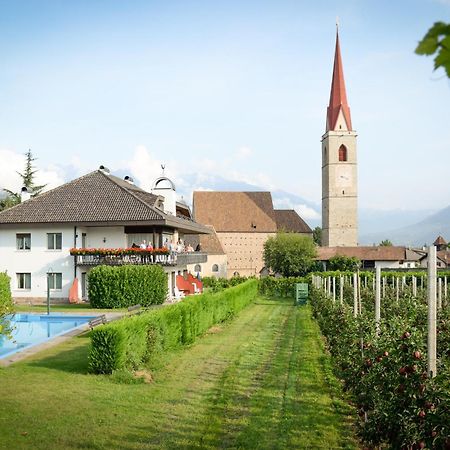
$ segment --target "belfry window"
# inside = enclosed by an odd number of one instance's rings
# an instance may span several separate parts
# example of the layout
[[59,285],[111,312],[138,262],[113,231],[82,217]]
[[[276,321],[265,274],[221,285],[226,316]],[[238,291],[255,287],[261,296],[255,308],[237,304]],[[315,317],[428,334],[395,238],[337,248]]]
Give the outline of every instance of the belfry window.
[[347,161],[347,148],[343,145],[342,144],[339,148],[339,161]]

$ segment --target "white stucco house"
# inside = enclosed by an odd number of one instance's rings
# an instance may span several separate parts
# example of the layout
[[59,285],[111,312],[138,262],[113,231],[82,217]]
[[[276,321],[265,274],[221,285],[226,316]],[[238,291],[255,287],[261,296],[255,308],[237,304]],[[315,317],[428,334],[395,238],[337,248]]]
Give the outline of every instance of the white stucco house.
[[31,199],[26,199],[26,191],[22,203],[0,213],[0,271],[7,272],[11,279],[12,296],[16,302],[41,302],[47,297],[47,282],[53,300],[67,301],[70,296],[82,299],[87,297],[87,273],[97,264],[161,264],[168,275],[169,295],[174,295],[176,274],[186,269],[189,264],[200,264],[206,261],[206,254],[199,252],[178,253],[171,256],[156,253],[154,258],[116,256],[111,259],[100,252],[96,255],[73,255],[73,249],[124,249],[140,245],[144,240],[157,249],[170,242],[176,242],[186,234],[209,234],[211,230],[191,220],[189,208],[185,204],[177,202],[175,187],[167,177],[161,177],[154,181],[152,192],[147,192],[135,185],[130,177],[122,179],[112,175],[103,165],[99,169]]

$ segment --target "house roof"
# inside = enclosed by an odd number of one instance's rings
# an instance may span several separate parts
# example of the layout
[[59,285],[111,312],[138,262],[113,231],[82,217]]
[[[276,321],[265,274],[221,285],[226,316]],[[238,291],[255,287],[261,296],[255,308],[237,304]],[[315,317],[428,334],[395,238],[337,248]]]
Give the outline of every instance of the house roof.
[[226,254],[219,239],[214,229],[211,225],[207,227],[211,229],[211,234],[207,235],[203,235],[185,234],[185,242],[191,244],[195,249],[199,243],[202,251],[212,255],[221,255]]
[[442,236],[438,236],[434,243],[432,244],[436,246],[447,245],[447,243],[443,237]]
[[[450,250],[442,250],[436,252],[436,257],[448,266],[450,265]],[[420,257],[420,261],[422,261],[428,258],[428,251],[424,251],[421,255]]]
[[362,261],[416,261],[421,257],[405,247],[389,246],[359,246],[357,247],[320,247],[316,250],[318,254],[317,259],[321,261],[326,261],[336,256],[340,256],[355,257]]
[[133,223],[142,224],[158,224],[170,226],[184,230],[202,233],[210,231],[197,223],[167,214],[155,206],[158,197],[138,187],[112,175],[97,170],[1,212],[0,213],[0,225],[7,224],[71,223],[78,224],[112,225]]
[[212,225],[217,232],[277,232],[277,226],[270,192],[231,192],[209,191],[195,191],[193,197],[193,207],[195,220],[206,225]]
[[277,227],[279,231],[302,233],[312,234],[312,230],[306,223],[298,214],[295,210],[274,210]]
[[437,257],[447,264],[447,266],[450,266],[450,250],[443,250],[441,251],[437,251]]

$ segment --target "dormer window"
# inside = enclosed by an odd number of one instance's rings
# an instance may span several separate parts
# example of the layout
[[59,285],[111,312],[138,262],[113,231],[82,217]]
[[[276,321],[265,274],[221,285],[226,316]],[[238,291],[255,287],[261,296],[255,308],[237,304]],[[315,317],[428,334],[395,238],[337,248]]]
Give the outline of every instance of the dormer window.
[[339,161],[347,161],[347,148],[344,146],[346,145],[341,145],[338,151]]

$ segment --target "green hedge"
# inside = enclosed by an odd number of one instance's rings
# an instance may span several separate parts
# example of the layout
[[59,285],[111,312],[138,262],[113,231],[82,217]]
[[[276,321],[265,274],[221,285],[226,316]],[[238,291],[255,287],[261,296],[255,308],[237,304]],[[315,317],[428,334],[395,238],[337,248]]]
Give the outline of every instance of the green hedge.
[[270,296],[285,297],[294,297],[295,283],[304,283],[310,281],[308,277],[284,277],[276,278],[268,276],[261,279],[259,285],[259,291],[264,295]]
[[230,278],[206,277],[202,278],[203,286],[206,288],[211,288],[212,291],[217,292],[224,289],[238,285],[245,282],[252,277],[234,276]]
[[154,357],[160,355],[166,351],[184,345],[192,343],[196,338],[204,333],[213,325],[221,322],[233,316],[254,300],[258,284],[256,280],[250,280],[240,285],[217,293],[210,293],[189,297],[177,304],[119,320],[94,329],[91,335],[91,343],[89,355],[89,366],[91,371],[95,373],[110,373],[118,369],[134,369],[145,363],[152,362]]
[[167,276],[161,266],[141,266],[125,265],[120,267],[102,266],[97,266],[90,271],[88,277],[88,294],[91,305],[95,308],[116,308],[127,307],[138,304],[145,306],[163,303],[167,296]]
[[12,300],[10,286],[10,277],[5,273],[0,273],[0,305],[6,305],[8,306],[12,305]]
[[9,335],[11,331],[9,321],[5,319],[5,316],[12,313],[13,307],[10,286],[10,277],[5,273],[0,273],[0,335]]

